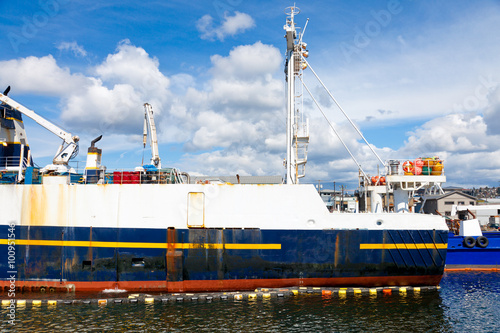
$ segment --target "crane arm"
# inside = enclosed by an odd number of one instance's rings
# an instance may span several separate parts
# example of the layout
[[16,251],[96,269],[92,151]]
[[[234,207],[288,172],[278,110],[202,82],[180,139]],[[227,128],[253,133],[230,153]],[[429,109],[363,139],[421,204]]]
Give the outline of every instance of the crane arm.
[[146,140],[146,134],[147,136],[146,129],[147,129],[149,133],[151,150],[152,155],[151,160],[151,164],[158,168],[161,168],[161,162],[159,154],[157,135],[153,112],[151,105],[147,103],[144,104],[145,110],[145,121],[143,141],[145,146]]
[[59,127],[37,114],[33,111],[24,106],[5,95],[0,93],[0,101],[10,106],[33,120],[63,140],[64,142],[59,148],[53,160],[54,164],[67,164],[70,158],[78,152],[78,145],[79,137],[65,131]]

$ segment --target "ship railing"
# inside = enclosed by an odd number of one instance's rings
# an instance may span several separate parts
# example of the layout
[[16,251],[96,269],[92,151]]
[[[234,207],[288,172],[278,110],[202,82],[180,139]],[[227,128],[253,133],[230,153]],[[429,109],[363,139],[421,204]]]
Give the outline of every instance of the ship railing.
[[436,157],[430,157],[426,158],[402,159],[394,159],[386,161],[386,176],[393,175],[418,176],[441,176],[445,174],[444,164],[443,160]]
[[28,159],[24,158],[21,159],[19,156],[15,157],[10,156],[8,157],[4,157],[0,158],[0,184],[12,184],[21,182],[24,178],[24,173],[27,167],[29,166]]
[[[396,159],[385,161],[385,171],[374,176],[366,175],[359,173],[359,185],[362,189],[368,186],[385,186],[387,182],[386,176],[408,176],[408,179],[414,181],[419,178],[425,176],[444,176],[445,172],[444,161],[436,157],[431,158]],[[409,178],[417,176],[418,178]]]
[[6,157],[1,157],[0,160],[0,170],[17,171],[21,170],[19,169],[25,169],[28,165],[29,167],[28,159],[24,157],[21,160],[20,156],[10,156]]
[[186,173],[182,173],[175,168],[161,168],[163,169],[151,170],[134,170],[132,171],[124,169],[115,170],[106,172],[104,176],[104,183],[109,184],[176,184],[189,182],[189,175]]

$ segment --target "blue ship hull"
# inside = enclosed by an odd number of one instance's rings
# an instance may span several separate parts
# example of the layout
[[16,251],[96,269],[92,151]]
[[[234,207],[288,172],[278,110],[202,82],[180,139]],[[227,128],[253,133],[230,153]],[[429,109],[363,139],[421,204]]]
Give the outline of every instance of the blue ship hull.
[[452,233],[449,234],[448,243],[448,250],[446,262],[446,270],[477,269],[495,270],[500,268],[500,232],[484,232],[482,235],[488,239],[488,245],[484,248],[477,247],[477,245],[471,248],[464,247],[463,241],[465,237],[461,236],[457,236]]
[[[252,289],[256,287],[323,286],[438,285],[441,278],[446,257],[447,231],[429,230],[271,230],[251,229],[177,229],[109,228],[16,226],[16,264],[18,288],[34,291],[50,289],[75,289],[79,291],[100,291],[107,288],[117,288],[132,291],[194,291]],[[0,278],[5,285],[9,277],[7,264],[3,260],[0,264]],[[7,240],[7,227],[0,232],[0,239]],[[0,250],[7,254],[7,245],[3,241]]]

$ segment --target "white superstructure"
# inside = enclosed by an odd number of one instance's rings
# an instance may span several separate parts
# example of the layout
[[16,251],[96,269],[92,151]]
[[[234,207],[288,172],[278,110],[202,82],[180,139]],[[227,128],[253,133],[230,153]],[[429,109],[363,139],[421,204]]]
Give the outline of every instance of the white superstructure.
[[293,186],[283,185],[149,184],[126,185],[112,184],[99,185],[75,184],[43,184],[27,186],[6,185],[0,186],[0,224],[7,224],[11,221],[27,226],[103,227],[110,228],[154,228],[163,229],[168,227],[183,228],[193,227],[218,228],[247,228],[312,230],[339,229],[390,230],[405,229],[448,230],[441,217],[421,214],[368,213],[350,214],[329,212],[323,201],[312,184],[305,184]]

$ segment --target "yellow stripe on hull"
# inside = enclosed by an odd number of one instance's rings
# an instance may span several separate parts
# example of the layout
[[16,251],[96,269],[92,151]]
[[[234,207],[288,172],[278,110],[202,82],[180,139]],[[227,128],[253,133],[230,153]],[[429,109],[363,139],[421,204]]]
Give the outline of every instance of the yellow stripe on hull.
[[[70,241],[48,240],[37,240],[15,239],[15,245],[49,246],[76,247],[88,247],[111,248],[161,248],[165,249],[169,247],[169,243],[154,243],[132,242],[112,242],[90,241]],[[281,250],[281,244],[238,244],[230,243],[226,244],[206,243],[174,243],[171,245],[178,249],[220,249],[245,250]],[[0,245],[7,245],[9,241],[8,239],[0,239]]]
[[[81,241],[38,240],[33,240],[17,239],[14,244],[19,245],[48,246],[83,247],[116,248],[168,248],[169,244],[165,243],[124,242]],[[173,243],[172,245],[177,249],[194,249],[198,248],[213,249],[251,250],[281,250],[281,244],[242,244],[230,243],[226,244],[206,243]],[[360,249],[365,250],[394,249],[447,249],[447,244],[420,243],[418,244],[386,244],[366,243],[360,245]],[[0,239],[0,245],[7,245],[9,240],[5,239]]]
[[447,249],[447,244],[422,243],[414,244],[409,244],[400,243],[396,244],[360,244],[360,249],[368,250],[383,249]]

